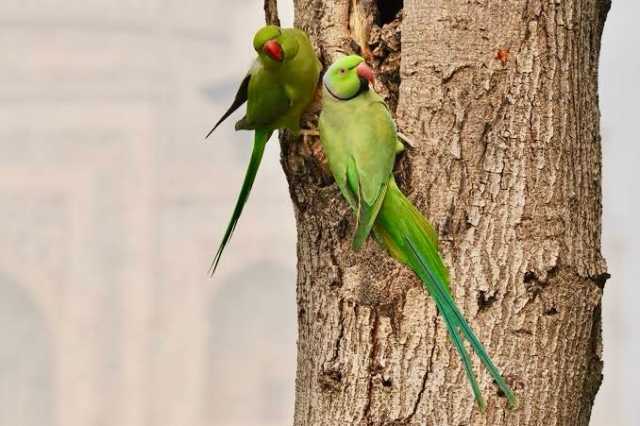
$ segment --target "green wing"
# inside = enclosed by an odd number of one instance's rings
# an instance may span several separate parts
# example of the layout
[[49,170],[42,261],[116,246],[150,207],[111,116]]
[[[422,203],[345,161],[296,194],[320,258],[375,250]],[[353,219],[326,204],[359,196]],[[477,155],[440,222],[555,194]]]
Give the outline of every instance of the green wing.
[[322,143],[328,158],[331,170],[341,191],[355,212],[357,223],[352,246],[356,249],[361,247],[369,234],[384,199],[395,158],[396,142],[395,126],[388,110],[380,97],[371,91],[349,101],[335,102],[329,101],[324,103],[324,108],[320,121],[320,132]]
[[277,122],[281,117],[287,113],[291,105],[291,101],[287,95],[283,82],[274,74],[266,70],[257,62],[251,73],[251,78],[248,84],[248,93],[247,114],[236,125],[236,129],[255,129],[260,128],[273,130],[278,127]]
[[216,123],[213,128],[209,131],[205,137],[205,139],[209,137],[223,121],[227,118],[245,102],[247,101],[248,95],[248,91],[249,83],[251,78],[251,74],[249,72],[244,78],[239,87],[236,94],[233,102],[231,105],[223,115]]
[[355,208],[357,221],[356,228],[353,238],[353,246],[356,250],[362,247],[368,236],[373,226],[385,196],[388,185],[384,182],[376,187],[372,186],[372,190],[378,189],[370,203],[366,200],[364,194],[364,189],[367,184],[363,184],[361,169],[358,168],[357,161],[352,155],[347,166],[347,184],[348,188],[355,200]]

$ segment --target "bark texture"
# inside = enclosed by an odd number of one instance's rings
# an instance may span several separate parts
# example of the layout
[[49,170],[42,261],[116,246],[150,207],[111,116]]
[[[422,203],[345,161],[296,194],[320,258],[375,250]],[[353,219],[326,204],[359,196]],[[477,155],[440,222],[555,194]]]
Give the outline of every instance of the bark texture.
[[[387,256],[372,240],[359,254],[350,250],[353,218],[326,169],[317,139],[298,141],[283,137],[283,165],[289,181],[298,227],[298,310],[299,330],[295,425],[587,425],[593,401],[601,380],[600,302],[607,275],[600,250],[601,170],[597,76],[600,37],[609,3],[599,0],[540,1],[536,0],[404,0],[295,0],[296,25],[309,33],[326,66],[341,52],[360,52],[378,72],[377,91],[384,95],[396,114],[397,126],[414,144],[397,163],[396,172],[401,187],[434,224],[441,237],[441,251],[450,270],[456,300],[521,401],[521,408],[510,412],[476,358],[475,365],[489,405],[485,414],[476,409],[463,370],[435,307],[411,272]],[[317,118],[317,105],[306,118],[312,128]]]

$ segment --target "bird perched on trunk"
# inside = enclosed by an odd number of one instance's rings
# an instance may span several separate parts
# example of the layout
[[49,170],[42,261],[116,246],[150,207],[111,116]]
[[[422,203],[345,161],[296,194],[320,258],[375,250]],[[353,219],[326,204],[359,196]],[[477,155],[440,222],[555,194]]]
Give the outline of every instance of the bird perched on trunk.
[[373,80],[373,73],[360,56],[352,55],[340,58],[328,69],[323,78],[323,104],[319,122],[320,140],[331,171],[341,192],[356,215],[356,227],[353,239],[353,249],[360,249],[371,233],[376,241],[393,257],[413,270],[422,282],[425,289],[434,300],[440,313],[444,319],[450,337],[460,357],[476,401],[482,410],[486,407],[463,338],[467,340],[507,399],[510,407],[514,408],[517,404],[516,398],[458,308],[450,292],[448,271],[438,252],[438,236],[427,220],[411,203],[399,189],[392,173],[396,154],[404,148],[398,139],[394,122],[384,101],[368,86]]
[[263,156],[265,146],[274,130],[287,128],[297,134],[300,130],[300,119],[303,112],[312,100],[318,82],[321,66],[306,33],[298,29],[282,29],[277,26],[269,25],[258,30],[253,39],[253,46],[258,55],[249,71],[242,81],[232,104],[206,136],[207,137],[228,117],[246,101],[247,111],[245,116],[236,123],[235,130],[255,130],[253,151],[239,195],[231,218],[211,266],[211,275],[215,272],[224,249],[234,230],[250,192]]

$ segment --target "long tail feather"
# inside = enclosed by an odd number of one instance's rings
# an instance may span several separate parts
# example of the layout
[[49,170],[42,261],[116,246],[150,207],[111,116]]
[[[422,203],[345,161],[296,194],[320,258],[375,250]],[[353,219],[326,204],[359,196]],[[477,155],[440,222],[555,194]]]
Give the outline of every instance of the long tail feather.
[[446,320],[447,328],[451,339],[462,360],[466,376],[471,386],[474,397],[481,411],[484,411],[486,407],[486,403],[483,397],[474,372],[470,356],[465,347],[463,342],[454,326]]
[[266,144],[271,135],[272,131],[262,130],[258,129],[255,132],[254,144],[252,154],[239,195],[237,200],[230,220],[228,224],[224,235],[216,254],[211,264],[210,271],[211,277],[215,272],[223,252],[233,233],[248,198],[261,162]]
[[377,240],[381,242],[394,257],[412,268],[421,280],[425,289],[433,298],[440,313],[445,321],[449,335],[462,361],[466,376],[471,386],[474,397],[480,408],[484,410],[485,404],[471,361],[470,355],[463,342],[463,337],[470,343],[473,350],[478,356],[499,388],[505,395],[511,408],[517,407],[517,399],[458,308],[450,292],[448,273],[438,253],[437,235],[429,223],[401,192],[392,177],[384,201],[376,221],[374,232]]
[[421,267],[416,271],[420,277],[426,289],[433,298],[447,325],[451,338],[463,361],[465,371],[473,389],[474,396],[481,409],[484,409],[485,404],[480,392],[475,375],[471,367],[468,353],[460,340],[458,330],[459,328],[470,343],[474,351],[479,357],[500,389],[505,395],[511,408],[517,408],[517,399],[512,391],[463,316],[452,297],[447,290],[447,286],[438,279],[437,275],[431,272],[424,257],[411,239],[407,237],[406,241],[412,253],[413,257]]

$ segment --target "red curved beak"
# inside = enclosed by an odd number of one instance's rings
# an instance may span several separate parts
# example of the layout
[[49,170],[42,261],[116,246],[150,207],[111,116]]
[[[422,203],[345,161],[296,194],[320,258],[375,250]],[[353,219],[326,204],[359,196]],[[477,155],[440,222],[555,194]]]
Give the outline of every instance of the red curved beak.
[[357,75],[361,78],[362,78],[372,83],[374,82],[375,76],[373,71],[366,63],[362,62],[356,68]]
[[283,54],[282,49],[280,45],[277,41],[273,40],[269,40],[264,44],[263,49],[266,54],[274,60],[280,62],[283,58]]

